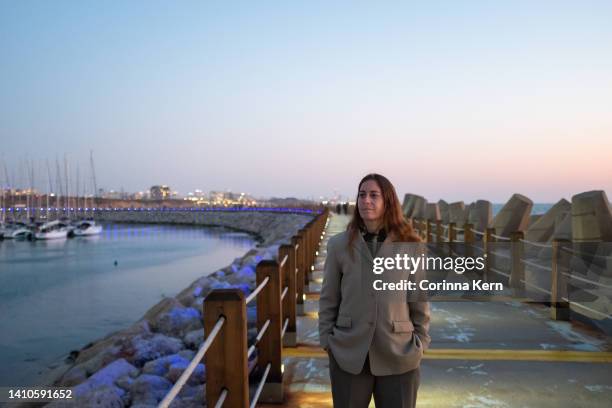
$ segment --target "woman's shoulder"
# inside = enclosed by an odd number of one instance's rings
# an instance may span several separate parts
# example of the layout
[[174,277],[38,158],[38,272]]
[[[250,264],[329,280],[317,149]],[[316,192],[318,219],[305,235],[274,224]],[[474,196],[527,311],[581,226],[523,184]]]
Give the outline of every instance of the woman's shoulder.
[[343,231],[331,237],[330,238],[328,242],[328,248],[332,249],[339,249],[347,245],[348,244],[349,236],[349,232],[347,231]]

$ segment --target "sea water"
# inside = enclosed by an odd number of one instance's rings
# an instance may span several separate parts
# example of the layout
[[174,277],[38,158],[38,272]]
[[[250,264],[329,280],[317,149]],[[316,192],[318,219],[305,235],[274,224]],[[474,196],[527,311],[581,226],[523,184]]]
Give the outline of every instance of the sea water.
[[220,229],[154,225],[106,224],[102,235],[94,237],[31,242],[6,240],[0,243],[0,386],[42,385],[52,369],[61,365],[68,352],[77,349],[112,332],[128,327],[143,316],[146,311],[164,297],[175,295],[195,280],[229,264],[256,244],[249,235]]

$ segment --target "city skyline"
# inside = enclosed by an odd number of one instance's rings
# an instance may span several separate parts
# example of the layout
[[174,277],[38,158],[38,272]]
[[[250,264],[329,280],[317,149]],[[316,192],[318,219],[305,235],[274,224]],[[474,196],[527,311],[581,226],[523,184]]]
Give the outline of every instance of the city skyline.
[[26,160],[40,164],[38,185],[47,185],[45,162],[67,157],[73,178],[77,163],[85,178],[90,149],[94,151],[99,187],[137,191],[164,183],[184,194],[195,189],[244,191],[258,197],[320,198],[334,193],[353,199],[358,181],[369,171],[384,174],[395,184],[398,194],[415,193],[430,199],[504,202],[514,193],[522,193],[536,202],[553,202],[587,190],[603,190],[612,197],[612,115],[612,53],[611,2],[518,2],[504,4],[443,2],[435,5],[328,3],[291,4],[245,3],[233,5],[151,2],[88,4],[77,2],[21,2],[0,4],[0,50],[3,54],[0,101],[0,164],[5,163],[12,178],[28,177],[21,163]]

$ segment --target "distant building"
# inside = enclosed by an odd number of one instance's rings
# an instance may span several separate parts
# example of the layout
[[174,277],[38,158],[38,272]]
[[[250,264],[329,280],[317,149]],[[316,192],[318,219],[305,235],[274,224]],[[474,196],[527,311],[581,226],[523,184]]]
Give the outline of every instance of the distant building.
[[157,186],[152,186],[150,189],[150,195],[151,199],[156,200],[162,200],[170,198],[171,194],[171,192],[170,187],[169,187],[165,185],[155,185]]

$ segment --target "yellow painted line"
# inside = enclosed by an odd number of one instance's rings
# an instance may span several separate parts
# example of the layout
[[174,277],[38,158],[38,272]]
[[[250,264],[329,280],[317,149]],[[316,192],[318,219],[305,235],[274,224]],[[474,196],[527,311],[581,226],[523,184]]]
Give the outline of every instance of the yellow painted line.
[[282,357],[308,358],[320,358],[327,357],[327,354],[322,348],[313,346],[299,346],[295,348],[290,348],[290,347],[282,349]]
[[[431,301],[484,301],[482,302],[491,301],[510,301],[515,302],[528,303],[532,301],[531,299],[527,298],[521,298],[509,296],[500,296],[494,295],[492,296],[474,296],[470,297],[452,296],[435,296],[430,298]],[[320,300],[320,292],[306,292],[306,300]]]
[[604,363],[612,363],[612,352],[596,352],[561,350],[518,350],[512,349],[508,350],[498,349],[430,349],[425,353],[424,357],[430,359],[451,360],[497,360],[520,361],[538,361],[561,362],[581,362]]
[[[257,403],[257,407],[262,408],[277,408],[280,406],[307,408],[319,408],[326,407],[333,408],[333,403],[331,390],[326,392],[316,391],[290,391],[286,385],[285,388],[285,400],[283,405],[275,404]],[[326,386],[330,388],[329,382]]]
[[533,299],[508,296],[498,295],[492,295],[490,296],[464,296],[466,297],[458,296],[433,296],[428,299],[431,301],[480,301],[485,302],[500,301],[498,302],[508,301],[526,303],[533,301]]
[[[553,350],[518,350],[512,349],[508,350],[494,349],[429,349],[424,356],[425,359],[439,360],[479,360],[502,361],[533,361],[566,362],[607,363],[612,363],[612,352],[597,352],[575,351]],[[323,358],[327,357],[327,353],[321,348],[312,346],[300,346],[296,348],[283,348],[283,355],[288,357],[305,358]]]

